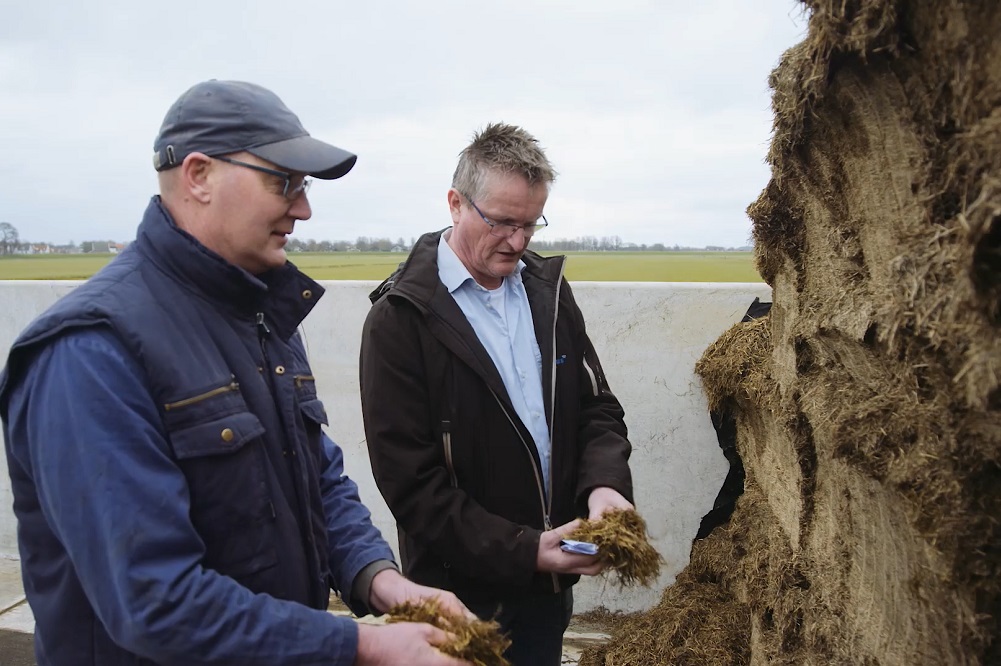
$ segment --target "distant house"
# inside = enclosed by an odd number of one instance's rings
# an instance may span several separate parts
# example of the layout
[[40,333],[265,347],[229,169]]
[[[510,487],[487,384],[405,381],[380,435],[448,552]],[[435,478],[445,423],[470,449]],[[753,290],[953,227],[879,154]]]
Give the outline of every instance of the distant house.
[[31,243],[29,252],[32,254],[49,254],[53,252],[53,248],[47,243]]
[[109,253],[113,252],[112,247],[113,243],[109,241],[86,241],[82,243],[83,253]]

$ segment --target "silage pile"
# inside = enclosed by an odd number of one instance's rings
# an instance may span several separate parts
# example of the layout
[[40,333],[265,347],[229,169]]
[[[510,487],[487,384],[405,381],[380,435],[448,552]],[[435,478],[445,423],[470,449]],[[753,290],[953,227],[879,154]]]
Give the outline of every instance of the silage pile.
[[712,406],[729,410],[737,417],[737,446],[746,470],[746,489],[729,524],[693,546],[692,562],[651,612],[627,620],[608,647],[585,654],[581,665],[678,664],[1001,664],[1001,58],[1001,4],[995,0],[810,0],[809,36],[786,54],[771,78],[776,127],[769,156],[773,179],[751,208],[759,271],[773,289],[773,307],[768,318],[734,327],[708,350],[698,366]]

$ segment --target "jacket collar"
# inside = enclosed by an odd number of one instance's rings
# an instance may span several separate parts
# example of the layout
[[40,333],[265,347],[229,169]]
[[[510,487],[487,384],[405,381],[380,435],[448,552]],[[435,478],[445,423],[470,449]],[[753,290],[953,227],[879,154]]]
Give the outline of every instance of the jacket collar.
[[290,337],[324,292],[324,288],[301,272],[289,261],[281,268],[256,276],[230,263],[202,244],[190,234],[178,227],[158,196],[153,196],[138,229],[136,244],[140,253],[165,274],[219,308],[232,311],[241,316],[251,316],[257,312],[264,312],[284,340]]
[[[437,231],[424,234],[418,240],[406,261],[369,296],[373,303],[380,297],[395,290],[404,295],[425,311],[431,302],[435,292],[441,283],[438,277],[437,258],[438,241],[447,228]],[[553,292],[561,278],[565,256],[543,257],[529,250],[522,257],[525,267],[521,274],[528,290],[533,281],[541,281],[544,285],[536,285],[537,288],[546,289],[546,284]]]
[[[488,353],[446,287],[438,277],[437,250],[440,239],[445,230],[424,234],[419,240],[405,262],[369,296],[373,303],[383,297],[404,297],[421,312],[428,324],[429,330],[453,351],[462,361],[477,371],[487,384],[504,402],[509,414],[515,414],[501,377]],[[559,290],[565,257],[561,256],[544,258],[528,250],[523,256],[525,267],[521,274],[528,296],[537,338],[543,358],[544,397],[548,414],[552,397],[546,389],[552,378],[555,320]]]

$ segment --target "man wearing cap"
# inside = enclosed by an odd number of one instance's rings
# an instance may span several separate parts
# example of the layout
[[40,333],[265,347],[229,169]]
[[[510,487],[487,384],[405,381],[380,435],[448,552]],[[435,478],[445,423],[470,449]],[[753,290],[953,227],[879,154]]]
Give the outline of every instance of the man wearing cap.
[[357,157],[311,137],[293,113],[270,91],[249,83],[213,80],[191,87],[169,110],[153,147],[161,194],[152,198],[132,245],[99,273],[36,319],[14,343],[0,382],[0,410],[12,484],[25,591],[35,617],[36,656],[40,665],[220,664],[273,666],[287,664],[463,664],[433,648],[446,634],[426,624],[363,625],[325,612],[331,587],[359,614],[383,612],[401,601],[436,596],[452,613],[468,612],[453,595],[410,582],[399,574],[388,546],[373,525],[353,482],[344,475],[342,451],[321,431],[327,420],[297,329],[324,289],[287,262],[284,247],[296,221],[310,218],[307,175],[330,180],[347,174]]

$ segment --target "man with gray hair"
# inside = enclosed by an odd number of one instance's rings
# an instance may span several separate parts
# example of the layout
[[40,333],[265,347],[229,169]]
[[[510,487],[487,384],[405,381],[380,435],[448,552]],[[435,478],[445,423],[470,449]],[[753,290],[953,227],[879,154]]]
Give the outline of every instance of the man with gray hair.
[[153,146],[161,193],[149,202],[135,242],[94,277],[35,320],[13,345],[0,384],[0,410],[12,484],[25,591],[35,618],[35,646],[39,666],[212,665],[386,665],[460,666],[465,663],[433,649],[447,634],[427,624],[365,625],[325,612],[332,587],[358,614],[384,612],[397,603],[433,597],[452,613],[468,612],[455,596],[405,580],[344,469],[342,450],[321,431],[328,421],[297,328],[324,290],[287,261],[284,247],[297,221],[310,218],[309,176],[327,180],[343,177],[355,165],[355,155],[314,138],[274,93],[251,83],[212,80],[192,86],[169,109]]
[[570,288],[563,277],[565,257],[544,258],[526,249],[533,235],[548,224],[543,212],[556,173],[535,138],[516,125],[490,124],[462,152],[447,197],[452,227],[422,236],[404,264],[371,295],[374,304],[364,325],[360,367],[362,402],[367,440],[375,479],[397,521],[404,573],[415,581],[451,590],[483,619],[496,617],[513,642],[506,655],[515,666],[560,665],[562,638],[572,612],[572,586],[581,575],[595,575],[603,569],[594,556],[564,551],[560,543],[584,515],[595,519],[609,509],[632,508],[628,442],[622,408],[610,390]]

